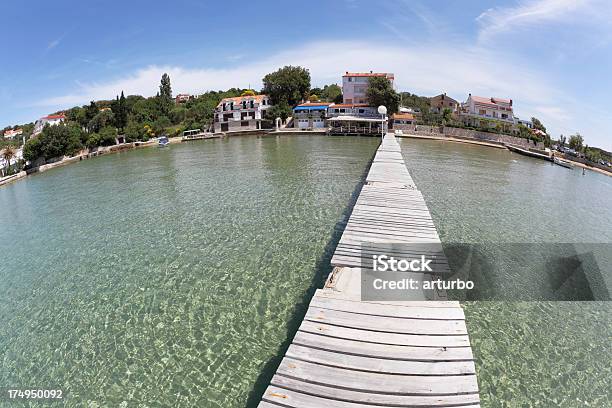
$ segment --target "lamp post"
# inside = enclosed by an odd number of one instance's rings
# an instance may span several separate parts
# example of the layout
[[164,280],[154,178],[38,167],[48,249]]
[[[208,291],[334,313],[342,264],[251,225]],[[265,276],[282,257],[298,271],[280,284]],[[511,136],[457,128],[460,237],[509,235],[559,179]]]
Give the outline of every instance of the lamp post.
[[387,109],[384,105],[380,105],[378,108],[378,113],[381,114],[381,140],[384,139],[385,132],[385,128],[384,124],[385,116],[387,113]]

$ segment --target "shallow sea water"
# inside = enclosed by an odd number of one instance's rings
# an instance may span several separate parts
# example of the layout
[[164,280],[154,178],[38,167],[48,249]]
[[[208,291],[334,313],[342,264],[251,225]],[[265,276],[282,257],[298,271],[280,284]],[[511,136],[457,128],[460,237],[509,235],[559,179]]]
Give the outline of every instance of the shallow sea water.
[[[506,151],[471,145],[410,139],[401,139],[401,144],[406,163],[416,183],[423,194],[444,244],[471,243],[500,247],[500,243],[511,243],[510,248],[520,249],[524,243],[597,243],[596,249],[609,248],[612,241],[612,178],[591,172],[582,177],[581,170],[570,170]],[[488,301],[463,302],[474,355],[483,407],[612,407],[612,301],[577,302],[545,301],[536,302]],[[527,276],[524,281],[517,281],[512,266],[500,269],[500,275],[487,277],[486,282],[495,294],[514,293],[521,287],[528,288],[530,279],[537,281],[540,276]],[[602,273],[609,289],[612,278],[611,263],[603,263]],[[534,275],[542,272],[534,269]]]
[[331,138],[316,136],[261,137],[243,137],[178,144],[165,149],[150,148],[92,159],[37,175],[0,189],[0,384],[18,388],[62,388],[67,396],[64,406],[221,407],[254,406],[289,334],[293,333],[314,287],[321,284],[338,231],[335,225],[343,219],[352,196],[379,142],[371,138]]

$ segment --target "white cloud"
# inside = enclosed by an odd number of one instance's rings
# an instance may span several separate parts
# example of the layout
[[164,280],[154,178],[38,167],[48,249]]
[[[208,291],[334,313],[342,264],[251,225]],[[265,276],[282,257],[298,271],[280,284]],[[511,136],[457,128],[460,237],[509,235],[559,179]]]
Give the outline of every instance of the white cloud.
[[482,40],[489,38],[494,35],[530,26],[534,27],[540,24],[556,21],[575,21],[578,13],[593,14],[594,9],[601,7],[606,8],[605,0],[530,0],[528,1],[523,1],[513,7],[499,7],[489,9],[481,14],[477,19],[480,25],[479,39]]
[[327,41],[312,43],[257,60],[242,63],[238,66],[221,69],[215,68],[190,69],[177,66],[149,66],[125,76],[106,82],[78,83],[74,92],[42,100],[38,105],[58,109],[85,103],[92,100],[113,98],[123,90],[127,94],[155,95],[161,75],[166,71],[170,75],[174,93],[201,93],[206,91],[250,86],[257,89],[261,87],[261,79],[265,74],[285,65],[300,65],[310,69],[314,85],[340,82],[343,71],[380,71],[395,72],[396,88],[423,95],[431,95],[444,92],[459,100],[465,100],[468,93],[513,98],[517,115],[527,117],[538,116],[554,134],[569,133],[568,126],[576,126],[574,115],[581,117],[575,102],[563,93],[562,88],[550,82],[546,75],[527,67],[524,61],[514,61],[500,53],[480,47],[436,44],[410,45],[384,45],[376,43]]

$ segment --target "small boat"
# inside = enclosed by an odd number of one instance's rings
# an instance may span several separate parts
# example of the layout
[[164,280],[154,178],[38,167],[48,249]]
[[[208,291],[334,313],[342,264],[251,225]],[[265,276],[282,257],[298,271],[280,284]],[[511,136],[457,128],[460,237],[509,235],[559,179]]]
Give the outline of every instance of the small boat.
[[561,166],[569,169],[573,169],[575,167],[570,162],[563,160],[560,159],[556,157],[554,157],[554,163]]
[[170,144],[169,140],[167,136],[161,136],[158,140],[158,147],[165,147],[169,145]]

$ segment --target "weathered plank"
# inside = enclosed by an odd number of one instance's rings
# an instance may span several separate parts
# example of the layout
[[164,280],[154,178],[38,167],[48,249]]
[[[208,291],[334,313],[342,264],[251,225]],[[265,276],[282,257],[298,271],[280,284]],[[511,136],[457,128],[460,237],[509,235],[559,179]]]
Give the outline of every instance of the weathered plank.
[[[421,294],[415,294],[416,301],[390,302],[386,301],[366,302],[360,299],[362,258],[367,259],[381,252],[400,258],[413,258],[424,254],[434,256],[435,271],[450,271],[446,258],[440,255],[441,243],[426,202],[416,187],[404,163],[400,146],[392,135],[387,135],[380,145],[331,261],[335,269],[324,289],[318,289],[296,334],[261,401],[260,408],[297,407],[303,408],[418,407],[452,407],[475,408],[480,406],[473,353],[471,349],[463,310],[457,301],[425,301]],[[429,242],[430,246],[391,245],[408,243],[421,244]],[[438,294],[438,298],[445,299],[445,294]]]

